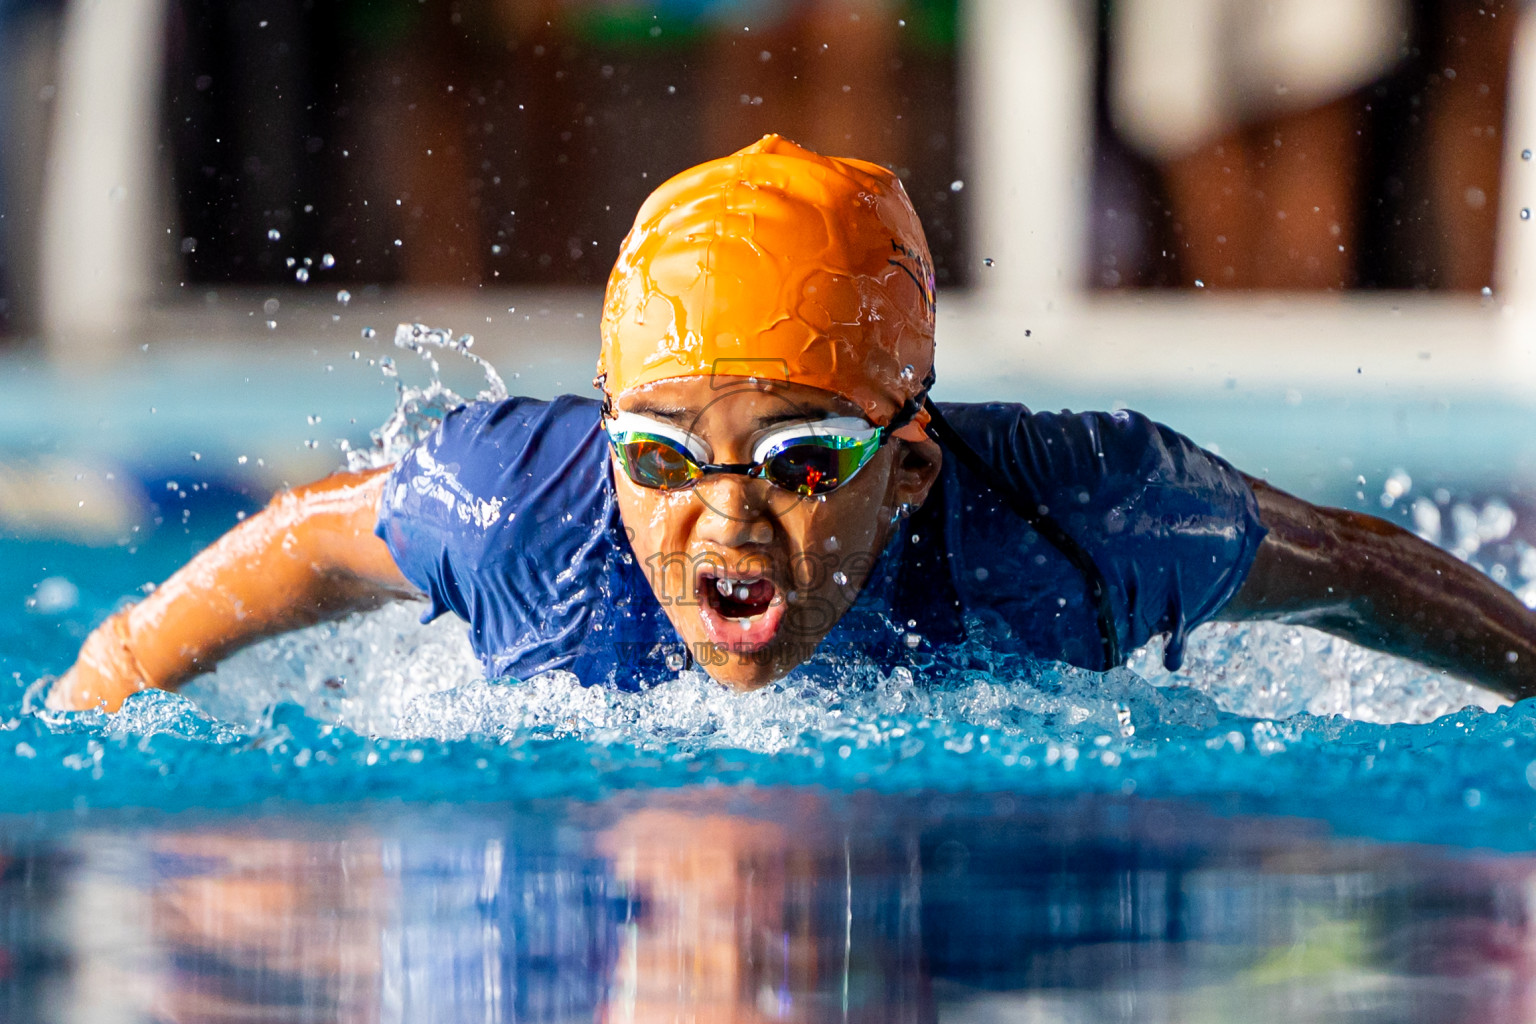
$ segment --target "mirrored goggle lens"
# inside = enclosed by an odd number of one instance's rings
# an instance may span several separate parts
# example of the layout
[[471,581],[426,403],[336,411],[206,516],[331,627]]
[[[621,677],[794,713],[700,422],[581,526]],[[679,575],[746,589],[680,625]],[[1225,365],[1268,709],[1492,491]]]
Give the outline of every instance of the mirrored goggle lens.
[[808,439],[781,447],[768,458],[761,470],[761,475],[777,486],[805,496],[825,494],[847,483],[868,461],[878,447],[878,441],[850,442],[843,439]]
[[700,468],[689,455],[669,440],[655,437],[631,435],[613,442],[618,461],[628,477],[638,485],[654,489],[673,490],[692,486],[702,475]]

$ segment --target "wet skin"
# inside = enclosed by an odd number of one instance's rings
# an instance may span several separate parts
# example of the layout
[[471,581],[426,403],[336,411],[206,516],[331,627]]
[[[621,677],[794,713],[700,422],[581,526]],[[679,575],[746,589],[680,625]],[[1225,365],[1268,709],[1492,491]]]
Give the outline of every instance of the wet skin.
[[[633,550],[680,637],[713,678],[739,691],[755,690],[780,678],[808,657],[857,596],[893,531],[893,520],[902,504],[921,505],[937,476],[942,456],[931,439],[916,443],[893,439],[849,482],[822,498],[805,498],[763,480],[733,475],[709,475],[690,489],[670,492],[638,486],[616,465],[612,468],[618,505]],[[757,439],[786,422],[858,414],[856,408],[834,394],[809,386],[722,376],[695,376],[658,382],[621,393],[615,403],[619,410],[643,414],[686,430],[708,442],[715,463],[749,463]],[[736,595],[746,585],[746,600],[723,596],[716,581],[724,579]]]

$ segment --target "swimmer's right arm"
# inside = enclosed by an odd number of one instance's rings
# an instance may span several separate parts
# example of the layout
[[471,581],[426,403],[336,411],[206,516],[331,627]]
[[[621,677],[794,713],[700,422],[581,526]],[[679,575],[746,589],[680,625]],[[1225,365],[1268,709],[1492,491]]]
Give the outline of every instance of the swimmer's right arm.
[[344,473],[283,493],[195,557],[140,602],[114,614],[88,637],[73,667],[54,684],[47,698],[48,707],[70,711],[99,707],[115,712],[127,696],[144,688],[174,689],[253,641],[416,594],[374,531],[388,468],[358,474]]

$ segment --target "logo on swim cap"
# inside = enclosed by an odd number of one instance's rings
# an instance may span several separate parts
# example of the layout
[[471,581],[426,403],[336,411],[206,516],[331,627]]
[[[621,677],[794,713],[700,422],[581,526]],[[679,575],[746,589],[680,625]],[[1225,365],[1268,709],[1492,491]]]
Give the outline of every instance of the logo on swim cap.
[[[909,401],[920,398],[931,378],[934,335],[934,275],[921,224],[898,178],[885,168],[864,161],[820,156],[774,134],[734,154],[696,166],[663,183],[643,204],[612,271],[605,296],[598,378],[610,398],[629,388],[675,377],[735,373],[819,387],[853,401],[873,423],[884,424]],[[921,437],[922,416],[900,436]]]

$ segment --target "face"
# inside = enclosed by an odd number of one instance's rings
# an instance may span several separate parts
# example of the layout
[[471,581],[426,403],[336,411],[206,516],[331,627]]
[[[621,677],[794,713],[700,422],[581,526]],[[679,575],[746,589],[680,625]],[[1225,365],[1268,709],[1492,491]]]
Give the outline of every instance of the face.
[[[921,504],[938,473],[940,457],[936,443],[890,440],[846,484],[822,496],[803,496],[759,478],[710,473],[689,489],[667,491],[639,486],[615,463],[613,470],[618,504],[634,550],[668,616],[698,662],[718,681],[742,691],[772,683],[807,658],[857,597],[892,532],[899,507]],[[859,415],[856,408],[836,395],[810,387],[738,377],[698,376],[658,382],[624,391],[615,402],[617,410],[640,414],[703,439],[714,464],[749,463],[762,438],[793,423]]]

